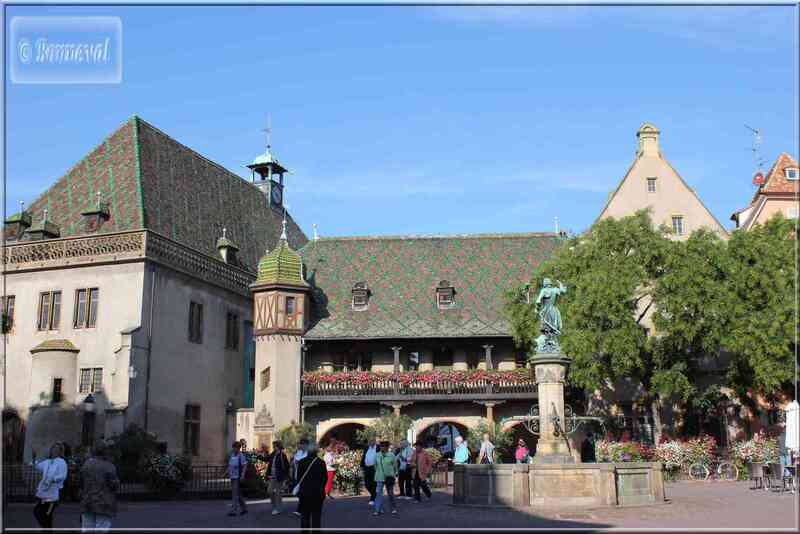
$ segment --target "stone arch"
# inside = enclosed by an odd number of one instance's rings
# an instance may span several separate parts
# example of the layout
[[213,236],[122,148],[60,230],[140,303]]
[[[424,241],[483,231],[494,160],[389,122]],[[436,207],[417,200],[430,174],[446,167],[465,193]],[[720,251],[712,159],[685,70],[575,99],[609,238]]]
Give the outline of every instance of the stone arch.
[[[465,438],[469,430],[475,427],[482,418],[479,416],[456,416],[454,417],[424,417],[415,421],[412,426],[413,432],[413,440],[416,441],[424,436],[427,431],[437,424],[449,424],[454,426]],[[469,446],[474,447],[474,445]]]
[[[368,426],[374,422],[377,418],[331,418],[317,423],[316,432],[316,438],[321,444],[324,439],[329,439],[332,434],[332,430],[335,434],[336,429],[348,425],[356,425],[362,428]],[[352,447],[352,443],[347,445]]]

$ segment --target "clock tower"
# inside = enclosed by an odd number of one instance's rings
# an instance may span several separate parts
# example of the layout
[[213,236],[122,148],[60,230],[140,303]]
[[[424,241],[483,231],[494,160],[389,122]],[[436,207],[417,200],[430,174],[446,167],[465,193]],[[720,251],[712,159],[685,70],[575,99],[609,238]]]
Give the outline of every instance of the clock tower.
[[265,445],[270,447],[276,432],[300,418],[300,389],[302,354],[302,338],[308,325],[310,285],[304,280],[301,256],[289,246],[286,233],[286,220],[284,215],[283,231],[275,248],[265,254],[259,262],[257,279],[251,286],[254,300],[255,372],[254,420],[253,435],[255,449]]
[[257,185],[267,197],[269,205],[278,208],[283,208],[283,202],[284,174],[289,172],[286,168],[282,166],[272,152],[271,147],[270,134],[271,130],[269,127],[265,130],[267,133],[267,144],[265,153],[256,157],[252,163],[246,166],[251,170],[251,178],[253,183]]

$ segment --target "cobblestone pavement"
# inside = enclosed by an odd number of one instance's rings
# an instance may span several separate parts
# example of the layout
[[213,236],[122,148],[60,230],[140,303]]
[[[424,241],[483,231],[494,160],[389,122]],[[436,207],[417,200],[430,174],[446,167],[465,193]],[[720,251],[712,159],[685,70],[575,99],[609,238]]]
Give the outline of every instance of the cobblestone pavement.
[[[419,504],[404,500],[398,500],[399,514],[374,517],[368,512],[367,497],[338,497],[326,502],[323,514],[323,527],[340,529],[353,528],[385,528],[403,530],[411,528],[483,529],[492,528],[567,528],[590,529],[623,528],[701,528],[790,529],[796,532],[797,494],[778,494],[749,490],[748,482],[678,482],[667,485],[667,503],[662,505],[617,509],[559,511],[494,509],[478,507],[463,508],[451,505],[451,495],[443,491],[435,492],[432,500]],[[296,508],[296,498],[286,499],[284,515],[272,516],[270,502],[263,500],[251,501],[249,515],[227,517],[227,502],[216,500],[141,502],[122,502],[113,527],[126,528],[234,528],[297,529],[300,520],[290,513]],[[35,527],[31,504],[10,503],[3,523],[5,528]],[[59,506],[56,515],[55,528],[79,527],[79,507],[75,503]]]

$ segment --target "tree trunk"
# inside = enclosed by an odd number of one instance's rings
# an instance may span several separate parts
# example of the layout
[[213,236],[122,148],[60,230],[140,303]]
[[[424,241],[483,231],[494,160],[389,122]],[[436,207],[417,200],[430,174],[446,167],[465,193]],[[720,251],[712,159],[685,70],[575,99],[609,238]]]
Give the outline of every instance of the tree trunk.
[[659,395],[655,395],[651,402],[651,407],[653,422],[653,436],[655,444],[658,445],[662,435],[663,429],[661,414],[661,403]]

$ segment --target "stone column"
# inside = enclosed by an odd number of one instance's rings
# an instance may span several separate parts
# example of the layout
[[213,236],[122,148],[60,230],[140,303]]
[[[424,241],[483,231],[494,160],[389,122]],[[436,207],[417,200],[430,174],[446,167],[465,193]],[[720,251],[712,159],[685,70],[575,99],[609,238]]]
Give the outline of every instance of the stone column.
[[489,370],[493,369],[492,356],[492,351],[493,345],[491,345],[487,344],[482,346],[485,350],[485,355],[486,369]]
[[[538,392],[538,398],[540,418],[540,433],[534,463],[559,464],[575,463],[567,439],[562,433],[565,429],[564,414],[564,386],[567,369],[571,359],[563,355],[557,354],[537,353],[533,359]],[[553,421],[553,414],[558,416],[561,431],[557,434]]]
[[494,422],[494,415],[493,408],[497,405],[501,404],[505,402],[503,399],[498,401],[476,401],[477,403],[482,405],[486,407],[486,418],[492,425]]
[[[400,369],[400,352],[402,349],[402,347],[398,346],[391,347],[393,354],[393,366],[395,374],[399,373]],[[395,395],[399,394],[399,383],[395,379],[394,386],[394,393]],[[399,409],[396,409],[394,413],[399,414]]]

